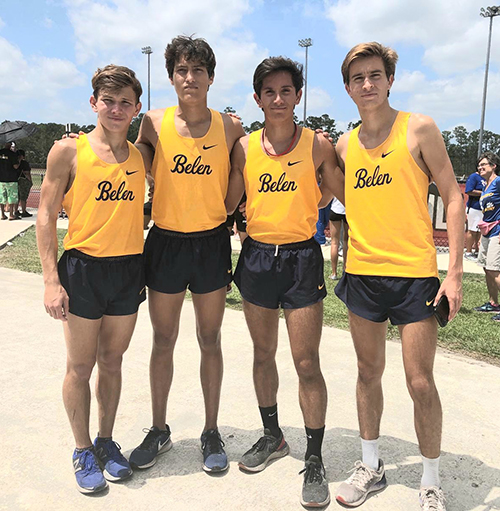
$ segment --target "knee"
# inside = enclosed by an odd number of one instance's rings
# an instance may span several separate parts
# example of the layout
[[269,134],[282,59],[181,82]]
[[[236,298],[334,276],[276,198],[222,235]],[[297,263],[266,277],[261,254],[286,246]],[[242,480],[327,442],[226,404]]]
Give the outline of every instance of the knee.
[[379,363],[368,362],[358,361],[358,381],[363,384],[366,385],[376,384],[380,383],[383,375],[385,365],[383,362]]
[[208,353],[219,352],[221,348],[221,334],[219,329],[214,330],[210,329],[197,329],[197,337],[200,348],[202,352]]
[[304,381],[311,381],[321,375],[320,367],[319,362],[319,355],[317,354],[315,355],[302,357],[296,361],[295,365],[299,380]]
[[258,345],[254,344],[254,365],[265,365],[270,363],[274,363],[276,351],[276,347],[271,344],[266,344]]
[[409,391],[410,395],[414,401],[422,402],[426,402],[436,391],[434,381],[432,376],[428,376],[419,374],[421,375],[413,375],[407,376],[407,387]]
[[155,325],[153,333],[153,347],[156,352],[157,350],[164,351],[172,351],[174,348],[178,334],[178,329],[174,329],[165,327],[156,327]]
[[95,360],[85,362],[75,362],[69,361],[67,364],[67,376],[74,379],[82,381],[89,381],[95,364]]
[[117,373],[121,372],[121,370],[123,355],[122,353],[115,353],[108,351],[98,353],[97,362],[99,371],[103,371],[107,373]]

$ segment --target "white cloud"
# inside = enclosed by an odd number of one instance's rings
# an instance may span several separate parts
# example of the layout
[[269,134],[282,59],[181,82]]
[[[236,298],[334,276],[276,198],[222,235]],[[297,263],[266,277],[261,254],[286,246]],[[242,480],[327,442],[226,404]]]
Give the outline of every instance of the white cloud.
[[[329,94],[323,89],[319,87],[308,88],[307,101],[307,115],[321,115],[328,111],[328,109],[333,103],[333,101]],[[299,106],[299,112],[303,111],[303,103],[304,99],[303,97],[301,103]],[[298,116],[302,120],[303,114]]]
[[42,24],[45,28],[50,29],[53,27],[53,23],[54,23],[52,19],[48,17],[45,17],[42,22]]

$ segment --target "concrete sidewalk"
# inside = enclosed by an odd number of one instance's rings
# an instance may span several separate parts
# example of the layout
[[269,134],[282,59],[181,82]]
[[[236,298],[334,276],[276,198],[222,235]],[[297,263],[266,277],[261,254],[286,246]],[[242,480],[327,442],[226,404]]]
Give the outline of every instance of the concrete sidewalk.
[[[222,331],[225,368],[219,423],[230,462],[228,473],[218,477],[209,476],[202,471],[199,438],[203,425],[203,403],[199,381],[199,351],[196,340],[192,302],[185,302],[175,357],[175,373],[168,413],[174,447],[149,470],[135,472],[132,478],[124,483],[114,484],[103,494],[90,497],[79,494],[75,488],[71,457],[74,444],[61,398],[61,386],[65,368],[65,350],[61,325],[47,316],[42,305],[43,285],[41,276],[0,268],[0,323],[2,327],[1,348],[3,363],[0,379],[2,394],[0,405],[2,469],[0,473],[0,510],[68,510],[245,511],[298,510],[302,478],[298,473],[303,466],[305,436],[297,394],[297,379],[291,358],[284,324],[280,323],[280,339],[277,357],[280,377],[279,406],[280,420],[292,454],[272,464],[262,473],[248,476],[237,469],[237,460],[260,436],[260,420],[252,382],[252,346],[242,312],[226,310]],[[435,362],[436,378],[444,409],[442,484],[448,496],[448,511],[473,511],[500,510],[500,450],[499,423],[500,368],[440,351]],[[387,369],[384,377],[385,411],[382,428],[381,452],[386,464],[389,487],[381,494],[368,500],[361,509],[368,511],[417,511],[421,466],[413,427],[412,404],[406,390],[399,342],[387,342]],[[331,328],[324,328],[321,350],[322,366],[329,393],[329,403],[324,448],[324,458],[332,495],[360,454],[355,402],[356,361],[349,333]],[[145,303],[140,310],[136,331],[124,360],[122,397],[114,434],[127,456],[144,438],[143,429],[151,423],[148,371],[152,332]],[[96,407],[93,399],[91,430],[96,433]],[[333,500],[328,509],[342,509]]]

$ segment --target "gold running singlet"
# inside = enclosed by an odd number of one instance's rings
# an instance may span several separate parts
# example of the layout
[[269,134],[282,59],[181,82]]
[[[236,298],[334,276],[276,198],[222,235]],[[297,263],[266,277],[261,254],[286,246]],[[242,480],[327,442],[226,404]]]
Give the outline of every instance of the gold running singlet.
[[399,112],[388,137],[381,145],[372,149],[361,149],[358,137],[359,127],[353,130],[349,138],[345,166],[345,186],[346,216],[349,227],[349,248],[346,267],[346,273],[358,275],[417,278],[438,276],[435,246],[433,240],[433,231],[427,201],[429,178],[414,160],[407,146],[407,136],[409,113]]
[[246,163],[243,171],[247,198],[246,212],[247,218],[247,232],[251,238],[259,242],[279,245],[304,241],[313,237],[316,231],[316,224],[318,216],[318,204],[321,198],[321,193],[318,186],[312,152],[315,133],[313,131],[303,128],[297,145],[292,151],[282,156],[271,157],[266,155],[261,145],[262,129],[249,135]]
[[166,108],[162,122],[160,136],[156,147],[152,170],[155,183],[152,211],[152,218],[156,225],[163,229],[186,233],[210,230],[219,226],[226,220],[226,210],[224,202],[227,191],[230,163],[222,117],[220,113],[210,109],[211,115],[211,125],[205,136],[198,138],[191,138],[180,136],[175,127],[174,117],[177,106]]
[[125,162],[117,164],[106,163],[94,153],[85,134],[76,139],[77,153],[77,167],[75,177],[71,187],[64,197],[63,206],[69,218],[69,227],[64,242],[65,250],[76,249],[88,255],[96,257],[109,257],[143,253],[143,208],[145,192],[145,169],[141,154],[132,144],[128,142],[129,156]]

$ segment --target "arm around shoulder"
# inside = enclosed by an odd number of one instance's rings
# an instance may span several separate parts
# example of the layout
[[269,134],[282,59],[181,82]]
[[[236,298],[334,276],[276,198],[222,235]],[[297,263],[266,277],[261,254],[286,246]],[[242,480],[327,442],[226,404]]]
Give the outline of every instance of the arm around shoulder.
[[322,194],[322,198],[319,204],[319,208],[326,207],[334,196],[344,203],[344,176],[339,166],[337,157],[334,146],[322,136],[316,134],[313,148],[314,158],[317,163],[319,157],[320,164],[318,170],[321,179],[320,188]]
[[228,189],[225,201],[227,214],[232,214],[238,205],[245,190],[245,185],[243,172],[246,162],[246,153],[248,145],[248,136],[246,136],[237,140],[231,153],[231,169],[229,179]]

